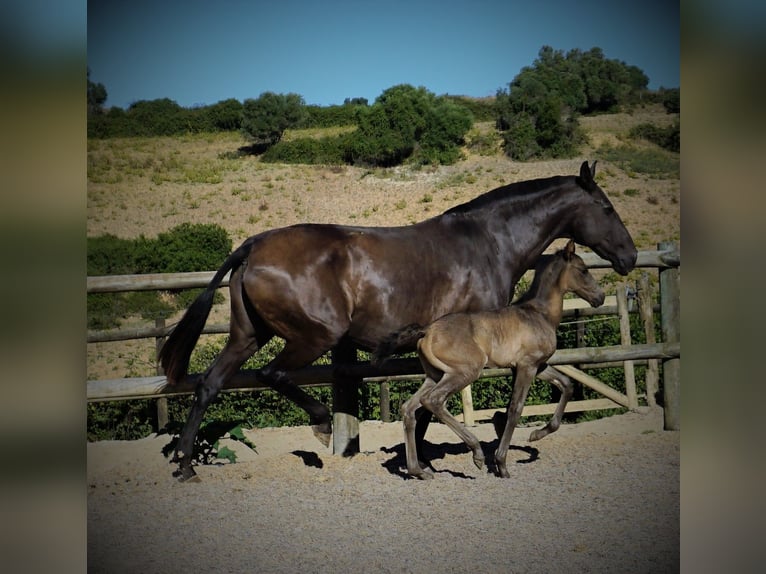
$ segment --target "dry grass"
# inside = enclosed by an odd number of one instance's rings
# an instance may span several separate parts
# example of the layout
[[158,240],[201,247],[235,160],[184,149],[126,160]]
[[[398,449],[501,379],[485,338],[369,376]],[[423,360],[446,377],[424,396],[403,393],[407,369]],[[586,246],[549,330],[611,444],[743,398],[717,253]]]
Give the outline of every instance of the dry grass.
[[[521,163],[508,160],[500,153],[488,156],[466,153],[466,159],[453,166],[372,170],[343,166],[295,166],[262,163],[256,156],[235,157],[237,149],[246,143],[238,133],[210,134],[168,138],[134,138],[88,141],[87,234],[93,236],[109,233],[126,238],[142,235],[152,237],[183,222],[217,223],[227,229],[236,245],[249,236],[271,228],[302,222],[321,222],[376,226],[409,224],[428,218],[493,188],[516,181],[561,174],[576,174],[583,160],[600,159],[596,150],[605,143],[620,145],[633,125],[649,121],[663,125],[673,120],[658,105],[632,114],[605,115],[581,119],[590,142],[579,158]],[[626,172],[617,165],[600,160],[596,178],[622,216],[639,249],[653,249],[661,240],[680,240],[680,179],[662,179]],[[145,375],[151,374],[152,341],[126,347],[121,362],[100,348],[89,349],[88,378],[117,378],[146,365]],[[478,132],[486,132],[484,125],[476,127]],[[215,312],[225,318],[225,308]]]

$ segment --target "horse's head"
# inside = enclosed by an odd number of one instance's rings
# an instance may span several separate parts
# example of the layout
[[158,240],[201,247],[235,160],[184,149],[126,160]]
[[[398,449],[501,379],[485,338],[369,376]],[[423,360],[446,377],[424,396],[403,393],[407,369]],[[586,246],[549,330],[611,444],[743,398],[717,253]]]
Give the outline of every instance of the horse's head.
[[565,291],[571,291],[587,301],[591,306],[596,307],[602,305],[605,299],[605,293],[594,278],[589,272],[587,267],[583,260],[575,252],[575,243],[571,239],[567,244],[565,248],[561,249],[556,255],[562,258],[565,266],[563,270],[564,287]]
[[636,266],[637,250],[631,237],[607,196],[594,180],[596,162],[589,168],[587,161],[582,164],[577,184],[587,192],[576,206],[573,221],[572,236],[579,244],[588,246],[601,257],[609,261],[615,270],[622,275],[626,275]]

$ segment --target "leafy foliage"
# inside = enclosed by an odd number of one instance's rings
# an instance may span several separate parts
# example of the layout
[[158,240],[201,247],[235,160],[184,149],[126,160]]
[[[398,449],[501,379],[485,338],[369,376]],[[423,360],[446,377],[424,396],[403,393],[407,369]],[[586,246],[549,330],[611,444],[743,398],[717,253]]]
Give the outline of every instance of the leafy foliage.
[[289,128],[299,126],[305,117],[304,100],[300,95],[292,93],[288,94],[278,94],[271,92],[265,92],[256,99],[248,99],[244,101],[242,113],[242,131],[255,145],[272,146],[280,141],[285,130]]
[[127,110],[117,107],[110,108],[107,112],[89,115],[88,120],[88,137],[95,138],[150,136],[166,136],[193,133],[225,131],[239,129],[241,125],[242,105],[235,99],[228,99],[209,106],[186,108],[167,98],[151,100],[140,100],[130,105]]
[[[234,464],[237,459],[236,453],[227,447],[220,445],[220,440],[227,436],[232,440],[241,443],[255,451],[257,447],[244,434],[241,424],[237,422],[223,421],[204,421],[200,427],[193,446],[192,460],[200,464],[212,464],[217,460],[224,459]],[[173,423],[164,431],[176,435],[162,450],[164,455],[168,458],[175,450],[182,427],[181,423]]]
[[577,115],[611,111],[622,105],[636,103],[647,87],[648,78],[639,68],[614,60],[606,59],[600,47],[588,51],[572,50],[566,53],[544,46],[532,66],[525,67],[511,82],[507,91],[499,90],[496,98],[497,114],[496,125],[503,133],[506,152],[512,158],[522,160],[538,157],[567,157],[576,153],[577,147],[584,139],[577,120]]
[[643,123],[636,126],[630,130],[629,137],[636,139],[644,139],[653,143],[669,151],[680,153],[680,119],[671,125],[666,127],[660,127],[650,123]]
[[626,145],[613,146],[606,144],[599,147],[598,155],[605,160],[615,163],[629,173],[642,173],[655,176],[662,176],[679,177],[680,171],[680,160],[679,155],[655,148],[649,148]]
[[89,116],[102,113],[104,104],[108,96],[107,91],[104,85],[100,83],[95,83],[90,80],[90,70],[88,67],[87,72],[87,111]]
[[400,164],[412,156],[412,160],[419,163],[452,163],[460,157],[459,147],[463,142],[463,138],[472,125],[472,116],[466,108],[445,97],[437,97],[423,87],[416,88],[406,83],[385,90],[370,108],[361,110],[358,117],[358,129],[349,136],[346,159],[349,163],[373,166],[388,167]]
[[[89,276],[175,272],[205,271],[217,268],[230,252],[232,247],[231,239],[225,229],[215,224],[200,224],[184,223],[158,235],[157,239],[148,239],[142,236],[136,239],[122,239],[110,234],[88,239],[87,256],[87,272]],[[166,317],[176,310],[185,307],[198,290],[187,290],[173,293],[145,292],[90,294],[87,299],[87,326],[92,329],[105,329],[119,326],[121,319],[133,314],[140,314],[145,320]]]

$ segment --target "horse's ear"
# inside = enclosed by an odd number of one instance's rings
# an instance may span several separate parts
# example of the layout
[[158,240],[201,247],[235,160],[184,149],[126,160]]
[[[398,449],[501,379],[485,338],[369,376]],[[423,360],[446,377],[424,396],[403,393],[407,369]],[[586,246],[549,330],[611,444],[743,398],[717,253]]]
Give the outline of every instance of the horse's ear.
[[584,161],[581,166],[580,171],[580,177],[586,184],[592,180],[593,174],[592,175],[587,161]]
[[580,169],[580,178],[584,183],[587,189],[595,182],[595,172],[597,161],[598,160],[594,160],[593,164],[589,168],[587,160],[583,162]]

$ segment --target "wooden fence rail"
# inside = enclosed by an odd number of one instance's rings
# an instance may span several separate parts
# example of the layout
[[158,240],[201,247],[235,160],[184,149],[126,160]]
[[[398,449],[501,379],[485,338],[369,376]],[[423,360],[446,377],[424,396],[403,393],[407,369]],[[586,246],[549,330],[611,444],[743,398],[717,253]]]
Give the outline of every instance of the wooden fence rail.
[[[652,299],[643,292],[639,298],[645,329],[653,329],[651,314],[657,311],[661,312],[663,343],[656,343],[647,335],[647,345],[625,344],[611,347],[558,349],[548,362],[555,365],[565,374],[600,393],[605,399],[570,402],[566,412],[624,406],[630,408],[638,406],[634,388],[629,383],[627,394],[622,394],[572,365],[602,365],[641,360],[662,364],[665,398],[665,429],[680,430],[680,328],[679,321],[680,291],[679,280],[680,253],[673,243],[661,243],[658,250],[639,252],[636,267],[659,269],[661,291],[658,305],[646,305]],[[367,363],[310,366],[290,374],[300,386],[325,386],[338,380],[355,381],[361,384],[423,378],[423,373],[418,359],[391,359],[381,367],[374,367]],[[193,373],[178,385],[168,388],[166,378],[160,374],[156,376],[106,380],[91,380],[87,382],[87,401],[93,402],[152,398],[163,404],[166,397],[192,393],[201,376]],[[215,272],[207,272],[87,277],[87,293],[112,293],[132,291],[184,289],[206,287]],[[173,329],[158,322],[155,326],[101,331],[87,331],[87,343],[95,343],[154,337],[159,342]],[[625,299],[620,293],[620,300],[610,296],[602,307],[595,309],[574,300],[566,300],[564,316],[628,315]],[[243,370],[227,383],[223,391],[259,390],[269,388],[259,382],[254,371]],[[589,268],[609,268],[610,263],[590,252],[581,254]],[[556,405],[525,406],[523,415],[552,413]],[[484,369],[481,378],[511,375],[511,369]],[[203,334],[224,334],[228,332],[228,325],[207,325]],[[494,410],[475,412],[464,411],[465,424],[471,424],[475,416],[490,416]],[[626,320],[623,316],[622,342],[630,341],[630,334],[625,332]],[[648,282],[641,282],[639,288],[645,290]],[[647,397],[647,402],[652,405],[654,397]],[[228,286],[228,275],[221,286]]]

